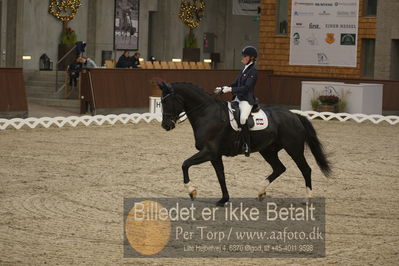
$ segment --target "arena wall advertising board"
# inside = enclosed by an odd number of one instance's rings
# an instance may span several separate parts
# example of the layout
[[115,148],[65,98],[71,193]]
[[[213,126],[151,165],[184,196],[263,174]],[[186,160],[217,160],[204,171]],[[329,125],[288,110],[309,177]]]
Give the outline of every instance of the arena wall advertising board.
[[328,66],[356,67],[357,51],[358,21],[359,0],[353,0],[346,1],[342,0],[332,1],[315,0],[292,0],[291,26],[290,47],[290,65],[305,65]]

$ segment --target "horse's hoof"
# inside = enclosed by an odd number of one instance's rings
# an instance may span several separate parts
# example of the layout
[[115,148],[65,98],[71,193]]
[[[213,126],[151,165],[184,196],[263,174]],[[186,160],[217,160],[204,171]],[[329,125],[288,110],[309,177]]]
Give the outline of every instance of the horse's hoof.
[[197,190],[195,189],[190,193],[189,194],[189,195],[192,201],[193,200],[197,197]]
[[216,203],[216,206],[221,207],[225,207],[226,203],[230,200],[222,199],[220,200]]
[[266,192],[264,192],[259,194],[258,195],[258,199],[259,201],[263,201],[266,196]]

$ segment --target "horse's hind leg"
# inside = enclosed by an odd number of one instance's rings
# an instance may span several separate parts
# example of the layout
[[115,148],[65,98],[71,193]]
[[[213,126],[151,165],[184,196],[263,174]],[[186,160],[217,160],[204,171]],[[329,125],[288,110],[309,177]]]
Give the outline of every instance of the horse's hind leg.
[[294,161],[300,170],[305,180],[306,190],[306,194],[308,198],[312,198],[312,188],[311,173],[311,169],[307,162],[302,148],[302,150],[298,150],[294,152],[289,152],[291,151],[287,150],[288,153]]
[[272,182],[283,173],[286,171],[286,168],[279,159],[278,156],[278,150],[266,150],[264,151],[260,151],[260,153],[263,157],[271,166],[273,170],[272,174],[271,174],[264,180],[260,183],[258,193],[258,199],[261,200],[266,196],[266,189],[270,184]]

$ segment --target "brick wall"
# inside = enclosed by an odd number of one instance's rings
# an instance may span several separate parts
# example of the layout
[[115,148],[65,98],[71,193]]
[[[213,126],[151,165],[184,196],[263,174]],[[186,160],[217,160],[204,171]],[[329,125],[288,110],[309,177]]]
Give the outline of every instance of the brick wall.
[[[375,38],[376,34],[376,21],[375,17],[364,17],[363,12],[364,0],[359,0],[359,22],[358,37],[357,64],[356,68],[346,67],[303,66],[295,66],[289,65],[290,35],[290,27],[288,27],[288,34],[283,36],[276,34],[276,20],[278,0],[261,0],[261,5],[262,11],[260,21],[259,48],[260,55],[259,57],[258,68],[264,70],[273,70],[274,74],[287,75],[318,76],[344,78],[361,78],[361,55],[362,43],[361,39],[366,38]],[[290,16],[291,18],[291,0],[289,0],[288,13],[288,25],[291,25]]]

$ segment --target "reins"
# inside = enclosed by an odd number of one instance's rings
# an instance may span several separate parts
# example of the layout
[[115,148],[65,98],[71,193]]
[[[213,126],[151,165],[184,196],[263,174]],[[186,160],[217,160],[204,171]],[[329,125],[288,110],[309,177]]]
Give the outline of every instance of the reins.
[[[183,117],[192,114],[197,111],[202,110],[207,107],[210,103],[203,103],[194,107],[189,110],[183,112],[179,114],[176,114],[176,107],[174,102],[173,107],[173,113],[165,113],[165,114],[175,118],[174,124],[178,123],[179,124],[187,120],[187,116],[184,120],[179,120]],[[161,98],[161,102],[162,102],[167,98],[170,96],[176,96],[176,94],[174,91]],[[178,97],[176,97],[176,101],[184,107],[184,105]]]
[[[172,121],[176,124],[177,123],[178,124],[182,123],[187,120],[188,116],[189,115],[193,114],[198,111],[201,111],[211,104],[213,103],[210,103],[206,102],[193,107],[189,110],[183,112],[177,115],[175,103],[173,105],[173,113],[163,113],[172,117],[173,117]],[[176,96],[176,93],[173,91],[161,98],[161,102],[165,102],[163,101],[170,96]],[[220,92],[218,93],[213,93],[209,95],[215,98],[223,94]],[[176,101],[184,107],[184,105],[181,101],[179,97],[176,97]],[[180,120],[185,116],[187,117],[183,119],[184,120]]]

